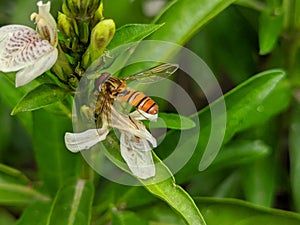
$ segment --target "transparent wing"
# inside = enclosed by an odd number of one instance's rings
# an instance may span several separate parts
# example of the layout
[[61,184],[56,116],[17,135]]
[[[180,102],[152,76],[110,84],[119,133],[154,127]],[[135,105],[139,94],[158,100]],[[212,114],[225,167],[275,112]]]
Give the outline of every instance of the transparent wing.
[[128,132],[121,132],[120,141],[121,154],[123,158],[134,175],[142,179],[147,179],[151,177],[155,176],[155,168],[152,157],[151,148],[148,141],[145,139],[139,138],[135,136]]
[[177,64],[166,63],[146,70],[132,75],[128,77],[124,78],[127,81],[138,80],[140,84],[141,83],[151,83],[159,81],[166,78],[167,77],[174,73],[179,67],[179,65]]

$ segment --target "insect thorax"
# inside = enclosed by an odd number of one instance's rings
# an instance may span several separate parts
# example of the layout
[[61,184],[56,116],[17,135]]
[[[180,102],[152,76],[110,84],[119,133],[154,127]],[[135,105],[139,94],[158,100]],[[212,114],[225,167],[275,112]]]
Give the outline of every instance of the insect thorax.
[[126,91],[127,86],[126,82],[120,79],[113,77],[111,77],[102,85],[101,90],[104,93],[108,93],[111,97],[116,98],[117,96],[125,91]]

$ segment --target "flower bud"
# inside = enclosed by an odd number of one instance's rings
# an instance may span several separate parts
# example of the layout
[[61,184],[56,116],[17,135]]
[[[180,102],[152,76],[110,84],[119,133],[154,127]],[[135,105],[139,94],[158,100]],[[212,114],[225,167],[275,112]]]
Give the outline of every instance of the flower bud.
[[93,27],[98,23],[104,19],[103,12],[103,4],[101,1],[101,3],[94,14],[94,17],[92,19],[92,27]]
[[60,47],[60,45],[58,45],[58,57],[56,63],[53,65],[52,70],[57,76],[61,80],[66,82],[67,81],[69,76],[73,73],[73,71],[66,56]]
[[105,19],[107,20],[103,20],[96,25],[93,29],[91,34],[90,43],[90,44],[87,49],[83,56],[82,63],[83,68],[87,68],[92,62],[102,55],[106,47],[112,39],[115,32],[115,25],[114,21],[110,19]]
[[89,17],[94,14],[98,7],[99,7],[100,1],[101,0],[65,0],[62,7],[64,14],[65,12],[68,16],[71,15],[74,17]]
[[64,14],[59,12],[58,15],[58,23],[59,29],[63,34],[66,37],[72,37],[76,36],[73,26],[74,23],[72,23],[72,18],[69,17]]

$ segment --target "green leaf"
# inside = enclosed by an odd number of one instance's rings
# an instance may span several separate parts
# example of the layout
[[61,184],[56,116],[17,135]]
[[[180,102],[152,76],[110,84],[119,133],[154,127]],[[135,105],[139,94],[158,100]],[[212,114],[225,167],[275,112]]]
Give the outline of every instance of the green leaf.
[[[225,143],[229,141],[237,132],[242,131],[252,126],[263,123],[272,116],[286,108],[288,105],[290,100],[291,92],[289,85],[282,81],[285,74],[282,70],[270,70],[259,74],[249,79],[229,92],[225,94],[224,99],[226,103],[226,129],[224,139]],[[200,143],[204,143],[205,146],[208,141],[201,140],[203,138],[207,139],[211,128],[210,121],[210,107],[218,107],[220,103],[224,100],[221,98],[199,113],[199,119],[202,123],[202,131],[200,136]],[[208,151],[205,151],[202,158],[199,166],[199,170],[204,170],[213,160],[220,149],[212,148]],[[217,117],[216,122],[219,122]],[[220,127],[219,127],[219,129],[225,129]]]
[[[150,193],[158,197],[170,205],[173,209],[177,211],[188,224],[195,224],[204,225],[206,224],[201,215],[192,198],[179,186],[175,184],[175,181],[170,171],[157,156],[153,152],[153,158],[155,163],[156,169],[156,175],[152,178],[145,180],[138,179]],[[123,161],[123,160],[120,154],[119,144],[116,138],[112,136],[108,136],[103,143],[110,154],[105,155],[110,159],[120,168],[125,171],[130,173],[127,167],[124,167],[124,163],[119,163]]]
[[[3,164],[0,164],[0,174],[3,180],[11,180],[9,181],[18,184],[29,184],[30,181],[29,180],[26,176],[25,174],[24,174],[20,171],[16,169]],[[4,178],[5,176],[5,179]]]
[[113,38],[107,47],[110,50],[119,46],[122,45],[129,43],[143,40],[145,38],[160,28],[163,25],[147,24],[127,24],[117,29],[115,34]]
[[273,9],[267,8],[269,9],[264,10],[261,15],[259,19],[259,46],[260,50],[259,52],[262,56],[271,52],[275,46],[280,35],[283,27],[284,14],[282,9],[281,8],[277,8]]
[[51,207],[52,202],[35,202],[26,208],[21,217],[16,224],[17,225],[29,225],[27,224],[34,225],[43,225],[47,224],[49,214]]
[[242,175],[243,187],[245,195],[247,201],[254,203],[261,206],[272,207],[275,198],[276,192],[276,186],[278,174],[277,173],[280,169],[278,168],[277,163],[274,158],[274,156],[268,156],[270,157],[263,158],[243,167],[242,170]]
[[263,158],[269,155],[270,155],[271,151],[270,146],[266,145],[263,141],[259,140],[241,140],[241,139],[223,147],[220,152],[217,156],[216,158],[208,169],[210,170],[213,169],[222,169],[232,167],[236,167],[236,166],[254,162],[255,160]]
[[[16,89],[14,85],[13,79],[13,75],[11,74],[6,74],[0,73],[0,87],[1,91],[0,93],[1,97],[5,103],[9,106],[10,109],[13,109],[21,97],[26,93],[23,87]],[[30,113],[25,113],[17,115],[18,118],[26,129],[29,134],[32,134],[32,118]]]
[[[289,104],[291,96],[291,88],[288,82],[284,79],[285,73],[280,70],[269,70],[254,76],[230,91],[220,98],[198,113],[198,116],[201,126],[200,136],[192,133],[187,141],[187,146],[190,141],[199,140],[198,145],[192,158],[177,175],[177,179],[181,181],[188,179],[191,175],[195,175],[199,170],[203,170],[208,167],[215,158],[218,153],[219,149],[214,147],[214,140],[224,138],[223,145],[227,142],[237,133],[247,129],[264,123],[270,118],[286,109]],[[171,154],[167,150],[172,148],[169,144],[165,147],[164,143],[171,143],[179,138],[180,132],[169,132],[164,141],[159,148],[165,150],[160,152],[165,155]],[[226,115],[224,115],[222,110],[219,110],[225,100],[226,104]],[[211,121],[211,114],[212,110],[219,112]],[[186,151],[186,146],[182,147],[178,146],[176,150],[181,151]],[[211,146],[207,147],[211,132],[214,132],[211,138]],[[206,153],[202,153],[206,148]]]
[[196,198],[196,202],[199,207],[203,213],[205,219],[209,225],[230,225],[234,224],[247,225],[259,224],[272,225],[296,225],[300,223],[300,215],[298,214],[286,211],[257,206],[240,200],[228,199],[199,198]]
[[134,224],[143,225],[147,225],[149,224],[148,221],[145,220],[140,217],[135,213],[130,211],[120,211],[115,208],[113,208],[112,211],[112,219],[111,224],[114,225],[121,225]]
[[158,183],[150,184],[154,182],[158,177],[166,177],[165,173],[171,173],[168,169],[156,155],[154,155],[155,161],[161,163],[156,165],[156,171],[157,175],[153,178],[151,178],[145,181],[140,180],[145,186],[145,187],[149,192],[163,200],[179,213],[186,222],[191,225],[196,224],[205,225],[206,223],[191,197],[188,194],[185,190],[178,185],[177,186],[173,177],[171,177]]
[[43,84],[35,88],[25,95],[18,103],[13,110],[11,114],[14,115],[20,112],[31,111],[39,109],[64,99],[65,98],[67,93],[66,90],[61,88],[54,84]]
[[14,225],[16,224],[16,220],[14,215],[3,209],[0,209],[0,224],[10,225]]
[[193,120],[189,118],[178,114],[172,113],[168,113],[160,112],[158,116],[158,120],[154,122],[151,122],[145,121],[145,125],[146,124],[152,128],[168,128],[176,130],[185,130],[193,128],[196,126],[194,121]]
[[65,184],[58,192],[53,203],[49,217],[49,221],[46,225],[73,225],[77,224],[79,225],[84,224],[88,225],[90,222],[92,210],[91,211],[94,193],[94,187],[91,181],[80,179],[77,180],[73,180],[65,183]]
[[54,115],[44,110],[40,109],[33,112],[33,119],[34,123],[33,130],[33,145],[39,173],[40,178],[44,183],[48,191],[52,194],[56,193],[58,189],[65,181],[67,179],[71,177],[76,177],[79,173],[79,169],[80,155],[73,154],[67,150],[64,144],[64,136],[65,132],[72,130],[72,126],[71,122],[68,118],[60,116]]
[[172,4],[160,15],[156,18],[155,23],[160,24],[166,23],[163,27],[156,32],[150,36],[150,39],[157,40],[162,40],[174,42],[178,44],[183,44],[193,36],[201,27],[227,7],[235,0],[186,0],[184,1],[176,1]]
[[157,199],[146,190],[142,187],[138,186],[133,186],[131,187],[122,185],[114,182],[110,182],[106,187],[102,189],[101,193],[95,197],[93,212],[101,217],[102,213],[106,211],[113,204],[115,208],[122,208],[126,204],[126,209],[137,208],[149,204]]
[[167,206],[168,205],[160,203],[155,203],[151,205],[146,208],[141,208],[137,209],[137,213],[144,218],[147,218],[148,221],[151,221],[150,224],[157,225],[186,225],[186,223],[179,214],[176,213]]
[[49,198],[32,188],[31,184],[24,174],[21,173],[21,172],[2,164],[0,166],[0,204],[9,205],[20,205],[29,204],[36,200],[41,201],[45,201],[49,200]]
[[5,205],[26,205],[30,204],[34,201],[44,201],[49,200],[47,196],[45,196],[32,188],[28,186],[9,183],[0,183],[0,204]]
[[[151,35],[148,39],[166,41],[176,43],[182,45],[186,43],[201,27],[227,7],[235,0],[186,0],[184,1],[175,1],[169,5],[164,12],[163,12],[155,19],[154,23],[159,24],[163,24],[165,25]],[[169,50],[170,51],[162,52],[161,53],[160,59],[169,58],[173,53],[174,48]],[[154,52],[159,52],[159,45],[157,49],[150,50]]]
[[292,192],[294,204],[297,211],[300,212],[300,195],[299,191],[300,189],[300,182],[299,178],[300,174],[300,149],[299,151],[300,143],[299,135],[300,129],[300,106],[299,102],[295,102],[294,107],[292,113],[292,119],[289,129],[289,150],[290,156],[289,154],[290,162],[290,175]]

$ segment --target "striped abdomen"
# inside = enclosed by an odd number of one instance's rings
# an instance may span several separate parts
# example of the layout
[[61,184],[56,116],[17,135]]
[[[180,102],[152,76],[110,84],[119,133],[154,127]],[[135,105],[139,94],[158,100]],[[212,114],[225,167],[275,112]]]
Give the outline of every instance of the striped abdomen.
[[132,90],[127,90],[125,94],[123,95],[119,95],[118,98],[123,101],[127,101],[128,103],[141,110],[145,112],[153,115],[158,113],[158,106],[151,98],[147,96],[143,93],[138,91]]

